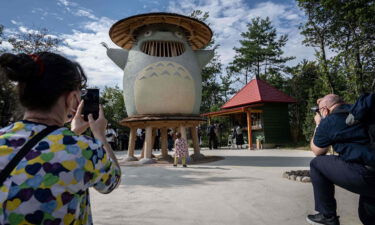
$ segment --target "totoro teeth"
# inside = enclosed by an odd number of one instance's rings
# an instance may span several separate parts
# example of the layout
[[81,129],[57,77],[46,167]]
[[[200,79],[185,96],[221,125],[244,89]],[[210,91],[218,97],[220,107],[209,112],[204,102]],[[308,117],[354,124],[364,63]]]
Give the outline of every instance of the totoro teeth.
[[174,68],[175,66],[171,63],[169,63],[166,65]]
[[145,70],[148,71],[155,69],[154,68],[154,67],[150,67]]
[[163,63],[159,63],[155,66],[157,67],[164,66],[164,64]]
[[144,77],[143,75],[140,79],[139,77],[139,80],[146,79],[145,75]]
[[181,67],[180,67],[177,69],[183,72],[185,72],[185,70]]

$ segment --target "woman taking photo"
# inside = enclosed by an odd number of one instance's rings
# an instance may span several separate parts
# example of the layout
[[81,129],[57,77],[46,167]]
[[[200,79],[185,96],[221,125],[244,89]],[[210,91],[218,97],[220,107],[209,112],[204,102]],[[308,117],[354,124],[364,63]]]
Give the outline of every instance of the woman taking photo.
[[[105,131],[107,123],[101,107],[97,121],[90,114],[88,122],[84,121],[81,114],[84,103],[81,99],[81,91],[86,83],[86,77],[79,65],[57,54],[46,52],[42,52],[32,55],[21,54],[15,55],[6,53],[0,56],[0,76],[5,76],[16,82],[20,102],[25,109],[23,120],[14,123],[0,130],[0,224],[92,224],[89,195],[88,188],[93,187],[101,193],[109,193],[119,185],[121,175],[121,171],[116,158],[105,137]],[[89,127],[95,138],[81,135]],[[71,122],[71,130],[63,126],[66,122]]]

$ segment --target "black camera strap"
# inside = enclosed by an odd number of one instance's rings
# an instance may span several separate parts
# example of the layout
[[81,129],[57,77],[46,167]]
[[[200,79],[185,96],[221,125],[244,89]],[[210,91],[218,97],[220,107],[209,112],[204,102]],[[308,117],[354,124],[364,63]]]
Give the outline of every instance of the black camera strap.
[[8,177],[10,174],[18,164],[27,154],[35,145],[49,134],[60,127],[56,126],[48,126],[48,127],[44,129],[38,133],[27,142],[17,153],[7,165],[0,173],[0,186],[2,186],[4,182]]

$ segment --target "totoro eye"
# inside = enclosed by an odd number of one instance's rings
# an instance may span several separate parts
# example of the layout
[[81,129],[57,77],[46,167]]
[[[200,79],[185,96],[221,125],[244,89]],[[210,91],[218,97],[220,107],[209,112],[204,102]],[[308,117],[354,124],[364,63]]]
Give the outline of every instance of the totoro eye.
[[181,39],[183,38],[183,34],[181,32],[177,31],[173,34],[175,34],[175,36]]
[[151,36],[152,32],[153,31],[146,31],[144,34],[145,37],[147,37]]

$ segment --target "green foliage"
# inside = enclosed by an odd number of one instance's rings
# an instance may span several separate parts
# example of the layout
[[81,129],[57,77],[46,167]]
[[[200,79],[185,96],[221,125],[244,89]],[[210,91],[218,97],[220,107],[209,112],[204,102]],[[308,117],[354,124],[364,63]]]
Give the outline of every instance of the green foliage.
[[256,140],[263,142],[265,139],[264,135],[258,135],[257,137],[256,135]]
[[[288,68],[288,74],[290,74],[290,78],[286,81],[285,92],[291,96],[293,96],[297,102],[294,104],[289,105],[290,123],[292,134],[293,140],[297,141],[306,139],[303,131],[303,127],[305,123],[305,118],[311,116],[307,113],[309,113],[309,104],[310,98],[315,98],[315,96],[319,96],[323,95],[323,90],[321,90],[321,87],[315,87],[315,84],[320,84],[319,82],[320,74],[318,65],[314,62],[309,62],[305,60],[296,66],[292,68]],[[315,94],[314,96],[310,96],[310,92]],[[308,125],[306,129],[310,129]]]
[[[214,57],[202,70],[201,77],[202,75],[202,101],[200,111],[202,113],[219,110],[221,105],[224,104],[230,94],[233,92],[230,86],[232,82],[229,77],[221,76],[222,68],[222,64],[218,55],[216,51]],[[199,20],[206,23],[209,16],[208,12],[203,12],[200,10],[194,10],[190,15],[190,16]],[[213,37],[211,41],[206,48],[217,50],[219,46],[215,44],[215,40]]]
[[[315,125],[313,118],[315,114],[309,109],[315,105],[318,98],[330,93],[334,93],[344,98],[344,100],[350,103],[355,101],[361,93],[371,91],[371,83],[375,77],[374,59],[375,49],[375,5],[374,1],[369,0],[349,1],[345,1],[323,0],[319,1],[313,0],[297,0],[299,6],[305,13],[307,17],[306,23],[301,25],[301,32],[305,37],[304,44],[316,48],[317,63],[303,63],[289,71],[292,76],[289,89],[291,95],[295,97],[298,103],[291,107],[292,127],[298,127],[308,142],[311,138]],[[332,58],[327,57],[327,49],[335,54]]]
[[[317,56],[324,76],[322,78],[324,85],[330,87],[332,93],[342,93],[344,98],[352,101],[361,93],[370,91],[372,81],[375,74],[375,64],[374,60],[375,52],[375,3],[371,0],[345,1],[324,0],[320,1],[310,0],[297,0],[299,6],[307,15],[307,22],[301,27],[302,33],[305,37],[304,43],[309,46],[319,47]],[[326,49],[329,49],[337,54],[332,59],[328,59],[326,55]],[[345,93],[341,90],[345,87]]]
[[101,101],[103,105],[105,116],[110,124],[118,129],[123,129],[125,128],[118,123],[123,119],[127,117],[127,116],[124,99],[123,96],[122,91],[118,86],[112,87],[108,87],[106,86],[101,94]]

